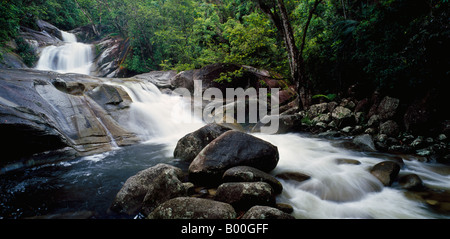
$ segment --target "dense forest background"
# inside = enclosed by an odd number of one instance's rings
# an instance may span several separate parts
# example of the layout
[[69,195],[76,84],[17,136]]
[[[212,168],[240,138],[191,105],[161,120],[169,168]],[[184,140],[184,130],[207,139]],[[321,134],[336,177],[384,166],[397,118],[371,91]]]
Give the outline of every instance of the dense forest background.
[[444,85],[449,78],[448,42],[450,36],[448,0],[367,0],[363,1],[333,0],[173,0],[1,0],[0,11],[0,42],[4,43],[17,37],[21,27],[36,29],[36,19],[43,19],[65,30],[88,25],[99,38],[109,35],[129,39],[132,48],[121,66],[130,72],[137,73],[168,69],[183,70],[200,68],[206,65],[217,62],[243,64],[270,70],[286,80],[292,80],[288,52],[281,31],[261,6],[273,4],[272,13],[278,14],[276,4],[282,2],[285,7],[297,49],[300,49],[303,82],[313,93],[333,96],[346,93],[350,87],[359,95],[366,97],[376,90],[400,98],[406,102],[410,102],[428,93],[443,97],[448,89]]

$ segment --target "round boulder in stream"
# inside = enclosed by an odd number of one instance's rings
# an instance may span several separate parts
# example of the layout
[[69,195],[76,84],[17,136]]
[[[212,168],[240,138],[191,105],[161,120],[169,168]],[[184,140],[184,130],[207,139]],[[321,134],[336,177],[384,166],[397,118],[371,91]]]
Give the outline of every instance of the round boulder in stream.
[[202,149],[215,139],[225,132],[231,130],[230,128],[217,124],[209,124],[193,132],[188,134],[179,140],[174,151],[174,157],[182,159],[188,162],[192,162]]
[[155,166],[139,172],[135,175],[127,179],[127,180],[116,196],[110,209],[115,212],[133,215],[141,212],[147,215],[152,211],[160,204],[172,198],[183,196],[187,195],[187,189],[180,179],[183,175],[182,170],[173,166],[165,164],[159,164]]
[[383,162],[376,164],[370,171],[370,173],[380,180],[383,184],[384,186],[388,186],[392,185],[392,184],[396,178],[400,170],[400,166],[396,163],[391,161],[383,161]]
[[198,154],[189,167],[189,177],[190,181],[198,185],[211,186],[216,186],[220,184],[222,180],[222,176],[227,169],[237,166],[248,166],[256,168],[265,172],[269,172],[275,168],[278,162],[279,158],[278,148],[270,143],[248,134],[232,130],[224,133],[210,143]]

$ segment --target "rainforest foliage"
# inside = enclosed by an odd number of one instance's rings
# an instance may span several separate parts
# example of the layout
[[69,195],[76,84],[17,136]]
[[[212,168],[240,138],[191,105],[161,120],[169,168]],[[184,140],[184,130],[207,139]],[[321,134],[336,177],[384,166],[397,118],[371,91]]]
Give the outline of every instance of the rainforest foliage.
[[352,85],[357,85],[359,94],[366,94],[376,89],[387,91],[393,94],[409,91],[411,95],[428,87],[440,88],[449,78],[449,58],[446,54],[450,37],[448,0],[365,0],[361,1],[339,0],[145,0],[1,0],[0,11],[0,41],[5,42],[17,36],[21,27],[36,28],[35,19],[42,19],[66,30],[89,24],[100,37],[110,34],[130,40],[132,48],[122,66],[135,73],[170,69],[183,70],[192,69],[219,62],[243,64],[268,69],[283,75],[286,79],[297,81],[292,75],[290,51],[287,43],[282,24],[289,23],[295,48],[299,52],[298,63],[301,67],[302,84],[306,84],[314,94],[332,94],[346,91]]

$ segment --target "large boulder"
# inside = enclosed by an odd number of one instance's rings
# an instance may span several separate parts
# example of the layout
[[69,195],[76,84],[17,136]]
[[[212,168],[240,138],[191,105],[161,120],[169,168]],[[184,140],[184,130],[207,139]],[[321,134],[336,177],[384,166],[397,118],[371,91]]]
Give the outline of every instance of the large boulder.
[[269,184],[264,182],[240,182],[238,183],[225,183],[219,186],[215,196],[215,200],[216,200],[231,204],[236,210],[247,210],[252,207],[256,205],[271,206],[275,206],[275,198],[273,190]]
[[279,194],[282,192],[283,188],[282,184],[274,177],[271,175],[255,168],[246,166],[238,166],[229,169],[224,173],[223,178],[223,182],[257,182],[259,181],[268,183],[273,189],[275,194]]
[[397,109],[399,105],[400,100],[398,99],[387,96],[383,98],[383,99],[378,106],[377,111],[378,115],[380,116],[381,120],[386,120],[392,118],[397,113]]
[[121,63],[127,55],[127,53],[130,47],[130,43],[129,39],[123,39],[119,37],[113,37],[109,36],[93,43],[95,46],[96,54],[94,58],[94,62],[97,67],[97,70],[94,75],[104,77],[122,77],[126,75],[122,68],[120,66]]
[[125,183],[116,196],[110,208],[114,212],[134,215],[141,212],[147,215],[155,209],[160,204],[170,199],[187,195],[187,189],[184,184],[180,181],[183,175],[182,170],[173,166],[165,164],[159,164],[155,166],[139,172],[135,175],[127,179]]
[[395,137],[397,137],[399,132],[399,128],[398,124],[394,121],[393,120],[389,120],[385,122],[381,124],[380,123],[380,128],[379,130],[380,134],[384,134],[388,136]]
[[373,140],[371,135],[367,134],[362,134],[364,135],[359,135],[355,137],[352,141],[355,145],[359,146],[362,150],[372,151],[376,151],[376,148]]
[[209,124],[193,132],[186,135],[179,140],[174,151],[174,157],[177,158],[182,159],[188,162],[192,162],[196,156],[200,153],[200,151],[212,141],[227,131],[232,130],[229,128],[218,124],[212,123],[214,124]]
[[221,202],[205,199],[189,197],[176,197],[178,198],[171,199],[160,205],[150,214],[149,213],[148,219],[232,219],[236,218],[236,213],[233,207],[229,204]]
[[380,163],[379,163],[372,167],[373,168],[369,172],[373,175],[381,182],[386,186],[391,186],[397,177],[398,174],[400,170],[400,166],[398,163],[390,161],[384,161]]
[[216,185],[220,184],[224,172],[231,167],[240,166],[250,166],[261,170],[265,172],[269,172],[275,168],[279,159],[279,155],[277,147],[268,142],[248,134],[233,130],[224,133],[210,143],[198,154],[189,167],[189,179],[196,184],[205,185]]

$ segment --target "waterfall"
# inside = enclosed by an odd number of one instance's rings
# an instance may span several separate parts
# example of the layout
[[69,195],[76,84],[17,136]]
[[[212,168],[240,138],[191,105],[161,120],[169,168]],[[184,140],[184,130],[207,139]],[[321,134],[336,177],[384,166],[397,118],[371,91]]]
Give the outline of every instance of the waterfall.
[[[379,180],[370,173],[370,168],[374,165],[385,160],[382,156],[372,156],[335,146],[332,141],[317,139],[294,134],[269,135],[255,132],[254,136],[270,142],[278,147],[280,158],[278,165],[270,174],[275,175],[286,172],[298,172],[309,175],[311,179],[301,183],[289,180],[279,179],[285,188],[276,201],[288,203],[294,207],[293,215],[297,218],[428,218],[439,217],[424,208],[422,204],[406,197],[402,190],[394,187],[384,187]],[[172,157],[174,149],[179,139],[205,125],[201,120],[193,117],[189,102],[185,102],[182,98],[161,93],[156,86],[148,82],[127,82],[119,84],[131,97],[133,102],[130,107],[130,114],[126,123],[128,128],[145,139],[150,144],[164,145],[164,153],[166,157]],[[422,176],[426,185],[437,185],[446,190],[450,189],[448,184],[449,176],[445,175],[426,177],[422,175],[434,175],[433,169],[424,167],[422,162],[405,160],[404,171],[416,172],[420,168]],[[361,164],[342,164],[338,162],[343,159],[354,160]]]
[[41,70],[55,71],[62,73],[76,73],[90,75],[91,67],[93,63],[93,59],[92,46],[87,44],[77,42],[75,35],[64,31],[61,31],[64,42],[62,45],[56,46],[50,46],[46,47],[42,50],[41,55],[37,64],[36,69]]

